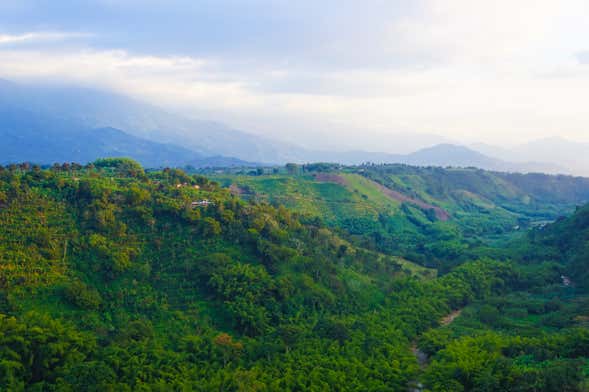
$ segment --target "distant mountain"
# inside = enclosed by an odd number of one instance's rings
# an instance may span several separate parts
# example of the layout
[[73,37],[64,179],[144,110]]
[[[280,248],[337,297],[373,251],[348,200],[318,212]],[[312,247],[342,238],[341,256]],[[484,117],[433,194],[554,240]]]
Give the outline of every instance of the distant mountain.
[[449,144],[442,144],[423,149],[404,156],[399,162],[419,166],[444,166],[467,167],[475,167],[488,170],[515,172],[525,172],[567,173],[567,170],[556,165],[542,163],[528,162],[514,162],[506,161],[486,155],[464,146]]
[[465,146],[444,143],[416,151],[409,154],[393,154],[374,152],[357,151],[339,152],[314,152],[316,157],[315,161],[328,161],[349,164],[359,164],[369,162],[378,164],[385,163],[399,163],[416,166],[465,167],[474,167],[489,170],[509,172],[520,172],[524,173],[533,172],[560,173],[567,173],[567,170],[556,165],[530,162],[509,162],[486,155]]
[[451,166],[489,168],[504,164],[503,162],[494,158],[489,157],[463,146],[448,144],[440,144],[435,146],[419,150],[404,157],[403,163],[420,166]]
[[[374,143],[372,142],[371,150],[386,151],[390,153],[407,155],[419,150],[442,144],[460,144],[456,141],[440,135],[423,133],[409,132],[393,132],[387,135],[369,134],[369,136],[375,135]],[[361,133],[362,137],[367,137],[365,133]]]
[[424,148],[431,147],[440,144],[460,144],[458,141],[436,134],[416,132],[412,132],[405,130],[392,129],[387,132],[372,130],[370,128],[364,129],[347,129],[345,128],[341,131],[346,137],[336,138],[333,137],[333,131],[323,131],[314,129],[301,132],[302,136],[298,140],[296,137],[285,135],[293,144],[306,143],[302,145],[311,150],[348,151],[360,152],[373,151],[381,151],[387,154],[408,154]]
[[513,159],[530,160],[538,160],[542,159],[546,161],[554,162],[571,169],[574,173],[582,175],[589,175],[589,143],[582,143],[573,141],[558,137],[553,137],[534,141],[518,146],[511,150]]
[[[536,153],[514,153],[531,159],[511,159],[507,153],[487,154],[454,144],[442,143],[407,154],[393,154],[385,152],[314,150],[236,130],[220,123],[186,118],[124,96],[103,91],[74,87],[54,87],[26,86],[0,80],[0,135],[6,140],[0,151],[4,154],[0,161],[29,160],[38,162],[57,161],[88,161],[97,156],[127,155],[138,160],[145,166],[204,166],[237,166],[255,162],[270,164],[320,162],[334,162],[346,164],[377,163],[402,163],[424,166],[469,166],[501,171],[564,173],[571,172],[555,164],[530,163],[550,155],[546,148],[534,146],[528,148]],[[387,151],[408,151],[409,147],[431,143],[445,139],[432,135],[417,136],[412,142],[405,133],[396,139],[390,135],[382,137],[376,145]],[[576,157],[581,153],[576,152],[565,158]],[[581,156],[589,157],[589,151]],[[568,145],[563,151],[571,150]]]
[[133,158],[148,167],[181,166],[188,164],[196,167],[215,166],[221,161],[226,166],[247,164],[247,162],[223,157],[209,158],[185,148],[169,144],[158,143],[133,136],[111,127],[93,129],[69,119],[58,118],[4,105],[0,109],[0,163],[4,164],[24,161],[42,164],[48,164],[56,162],[71,162],[86,163],[102,157],[116,157],[123,156]]
[[[24,86],[5,81],[0,84],[0,105],[14,107],[65,121],[91,129],[110,127],[123,130],[133,136],[159,143],[177,145],[197,153],[201,156],[226,156],[248,161],[261,162],[269,164],[283,164],[287,162],[304,163],[308,162],[327,161],[349,164],[358,164],[366,162],[385,163],[404,162],[404,155],[381,152],[324,150],[304,148],[291,143],[273,140],[237,130],[216,122],[191,119],[171,113],[151,105],[120,95],[97,90],[74,87],[54,87]],[[380,135],[379,142],[374,144],[384,150],[409,152],[422,145],[432,144],[445,139],[431,135],[425,135],[409,138],[407,133],[396,135]],[[439,159],[440,165],[452,165],[456,163]]]
[[0,84],[0,106],[7,105],[52,117],[70,121],[90,129],[110,127],[120,129],[134,136],[160,143],[180,145],[203,156],[227,156],[249,161],[272,163],[282,163],[290,161],[303,161],[307,158],[305,150],[297,146],[268,139],[233,129],[220,123],[191,119],[171,113],[151,105],[120,95],[104,91],[74,87],[46,87],[20,85],[5,81]]
[[503,148],[486,144],[478,144],[470,146],[474,149],[483,153],[514,162],[546,162],[559,169],[555,171],[543,170],[549,173],[566,173],[580,175],[589,176],[589,143],[583,143],[572,141],[559,137],[551,137],[537,140],[510,148]]

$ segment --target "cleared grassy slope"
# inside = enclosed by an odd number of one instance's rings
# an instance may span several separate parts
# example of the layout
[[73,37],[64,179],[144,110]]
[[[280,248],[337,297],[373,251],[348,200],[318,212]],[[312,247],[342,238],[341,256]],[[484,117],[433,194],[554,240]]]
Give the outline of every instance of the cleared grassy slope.
[[377,220],[380,212],[385,210],[391,212],[398,211],[400,203],[386,196],[372,185],[368,180],[356,174],[343,174],[342,178],[346,180],[338,182],[324,178],[317,178],[313,175],[294,176],[284,175],[272,175],[255,177],[249,176],[218,176],[213,178],[225,186],[236,185],[240,190],[240,196],[246,199],[262,200],[284,205],[288,208],[306,215],[322,217],[326,223],[337,226],[345,217],[360,217]]

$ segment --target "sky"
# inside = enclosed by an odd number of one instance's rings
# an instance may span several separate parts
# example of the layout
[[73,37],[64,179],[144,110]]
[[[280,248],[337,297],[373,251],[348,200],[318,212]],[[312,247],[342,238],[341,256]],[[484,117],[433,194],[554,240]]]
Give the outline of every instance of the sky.
[[0,0],[0,78],[23,82],[76,84],[120,92],[190,116],[223,122],[243,130],[307,145],[336,143],[375,149],[384,135],[419,133],[437,135],[465,143],[482,142],[506,146],[555,135],[589,143],[589,2],[585,0],[322,0],[85,0]]

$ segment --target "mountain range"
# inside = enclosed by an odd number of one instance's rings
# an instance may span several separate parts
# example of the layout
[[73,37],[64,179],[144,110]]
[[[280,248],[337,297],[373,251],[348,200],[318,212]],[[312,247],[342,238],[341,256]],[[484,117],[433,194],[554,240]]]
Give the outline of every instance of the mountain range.
[[569,169],[566,171],[581,175],[589,176],[589,143],[582,143],[565,139],[560,137],[550,137],[533,141],[510,148],[505,148],[484,144],[476,144],[469,147],[488,155],[496,157],[500,159],[515,162],[543,161],[556,162],[559,166]]
[[[0,163],[27,162],[46,164],[57,162],[73,162],[86,163],[101,157],[127,156],[135,159],[147,167],[180,166],[190,165],[195,167],[218,166],[234,166],[253,165],[253,163],[235,158],[212,154],[207,154],[169,143],[156,141],[140,137],[109,125],[122,123],[117,118],[118,96],[104,94],[74,89],[69,90],[61,89],[57,90],[24,88],[8,82],[2,82],[0,86],[0,136],[3,142],[0,146]],[[94,101],[94,112],[84,110],[83,98]],[[112,123],[105,118],[113,112]],[[96,113],[102,113],[103,119],[99,120]],[[119,106],[119,115],[126,112]]]
[[[135,159],[147,167],[178,166],[247,166],[315,162],[334,162],[346,164],[375,163],[402,163],[419,166],[448,166],[471,167],[497,171],[589,174],[582,171],[576,159],[589,159],[589,146],[559,139],[557,144],[554,140],[539,141],[510,150],[479,144],[468,147],[449,143],[428,145],[425,137],[404,143],[409,146],[422,145],[422,149],[406,154],[396,154],[385,152],[326,150],[304,148],[290,142],[275,140],[232,128],[221,123],[188,118],[115,93],[77,87],[23,85],[0,80],[0,136],[3,142],[0,148],[0,164],[24,161],[46,164],[65,161],[88,162],[100,157],[125,156]],[[432,144],[444,139],[432,137]],[[556,158],[545,162],[547,156]],[[559,145],[558,149],[550,148]]]
[[32,112],[1,107],[0,111],[1,123],[0,133],[2,140],[0,147],[0,163],[29,162],[47,164],[55,162],[73,162],[86,163],[102,157],[130,156],[148,167],[175,166],[191,165],[196,167],[211,166],[241,166],[251,164],[234,158],[218,157],[207,157],[185,148],[170,144],[159,143],[136,137],[112,127],[96,128],[89,128],[69,120],[55,118]]

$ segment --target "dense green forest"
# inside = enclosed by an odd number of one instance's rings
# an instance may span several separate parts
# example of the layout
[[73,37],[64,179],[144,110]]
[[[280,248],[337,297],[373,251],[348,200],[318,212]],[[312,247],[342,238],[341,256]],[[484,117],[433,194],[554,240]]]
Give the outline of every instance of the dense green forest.
[[0,168],[0,389],[11,391],[393,391],[586,391],[589,380],[588,284],[589,207],[574,209],[589,198],[589,180],[577,178],[491,173],[473,169],[412,168],[400,165],[341,168],[330,165],[294,166],[243,173],[188,174],[175,168],[148,172],[128,159],[103,159],[88,165],[64,164],[44,169],[26,164]]

